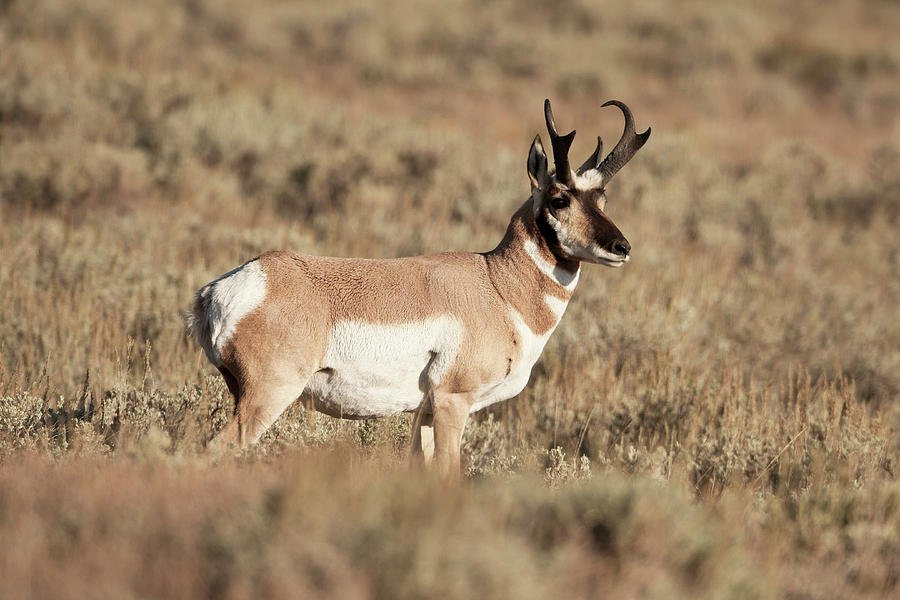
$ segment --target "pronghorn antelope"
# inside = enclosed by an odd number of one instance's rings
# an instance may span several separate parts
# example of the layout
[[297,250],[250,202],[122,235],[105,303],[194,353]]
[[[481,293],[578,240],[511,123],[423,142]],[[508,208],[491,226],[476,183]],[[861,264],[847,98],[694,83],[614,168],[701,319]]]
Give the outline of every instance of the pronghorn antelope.
[[279,415],[305,391],[318,411],[344,418],[370,418],[415,411],[412,456],[432,455],[440,473],[453,479],[459,475],[461,437],[469,413],[518,394],[526,385],[532,368],[560,320],[578,282],[582,260],[617,268],[629,261],[630,244],[604,212],[608,182],[648,140],[651,129],[636,135],[632,114],[624,102],[608,101],[624,113],[625,127],[620,141],[604,160],[600,137],[592,155],[575,172],[569,167],[568,152],[576,131],[559,135],[548,99],[544,108],[556,168],[551,170],[539,135],[534,138],[526,161],[532,194],[514,214],[503,239],[494,250],[482,253],[449,252],[438,255],[381,260],[316,257],[281,251],[264,253],[202,287],[197,293],[189,319],[201,348],[221,373],[236,401],[234,417],[213,443],[243,447],[255,442]]

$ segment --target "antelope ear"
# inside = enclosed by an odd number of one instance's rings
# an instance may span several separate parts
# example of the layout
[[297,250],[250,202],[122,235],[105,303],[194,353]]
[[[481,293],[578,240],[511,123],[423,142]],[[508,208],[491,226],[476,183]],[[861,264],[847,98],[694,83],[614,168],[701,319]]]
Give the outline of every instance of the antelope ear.
[[532,191],[537,190],[546,191],[550,182],[550,177],[548,171],[548,160],[539,135],[537,135],[534,139],[529,152],[527,163],[527,170],[529,179],[531,183]]

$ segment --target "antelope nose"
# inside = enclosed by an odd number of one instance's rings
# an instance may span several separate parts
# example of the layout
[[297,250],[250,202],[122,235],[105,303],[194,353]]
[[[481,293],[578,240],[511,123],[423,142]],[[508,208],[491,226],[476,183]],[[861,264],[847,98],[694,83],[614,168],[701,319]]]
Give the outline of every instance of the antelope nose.
[[609,244],[608,248],[612,253],[624,256],[626,256],[630,253],[631,247],[629,242],[624,238],[619,238],[614,240]]

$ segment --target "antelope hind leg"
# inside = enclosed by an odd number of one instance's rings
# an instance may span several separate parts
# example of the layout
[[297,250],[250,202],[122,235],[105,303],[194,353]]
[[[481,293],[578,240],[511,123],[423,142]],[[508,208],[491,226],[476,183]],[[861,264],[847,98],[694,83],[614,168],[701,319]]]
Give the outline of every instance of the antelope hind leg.
[[240,395],[237,399],[233,418],[219,434],[209,442],[208,448],[215,454],[220,454],[230,448],[242,450],[257,442],[269,427],[301,394],[309,377],[292,377],[287,379],[269,379],[265,381],[254,380],[241,386]]

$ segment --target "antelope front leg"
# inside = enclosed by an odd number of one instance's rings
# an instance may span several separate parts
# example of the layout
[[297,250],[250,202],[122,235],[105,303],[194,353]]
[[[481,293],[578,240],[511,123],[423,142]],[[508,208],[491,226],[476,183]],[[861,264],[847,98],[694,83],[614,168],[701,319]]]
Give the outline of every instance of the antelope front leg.
[[432,461],[434,453],[434,447],[433,418],[430,413],[425,413],[420,409],[415,415],[412,426],[412,440],[409,458],[410,465],[429,465]]
[[466,422],[472,402],[467,394],[435,394],[433,410],[434,456],[434,461],[439,474],[443,478],[449,481],[458,481],[461,475],[460,454],[460,445]]

